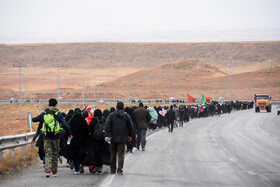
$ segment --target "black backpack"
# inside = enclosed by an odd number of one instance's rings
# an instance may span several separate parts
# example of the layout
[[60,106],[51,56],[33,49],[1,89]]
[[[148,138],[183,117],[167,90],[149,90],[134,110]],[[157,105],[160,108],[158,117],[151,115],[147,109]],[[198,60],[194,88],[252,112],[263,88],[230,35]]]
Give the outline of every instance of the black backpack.
[[93,135],[96,140],[104,140],[105,136],[104,137],[105,129],[105,123],[103,119],[98,119],[96,120],[97,122],[94,129]]

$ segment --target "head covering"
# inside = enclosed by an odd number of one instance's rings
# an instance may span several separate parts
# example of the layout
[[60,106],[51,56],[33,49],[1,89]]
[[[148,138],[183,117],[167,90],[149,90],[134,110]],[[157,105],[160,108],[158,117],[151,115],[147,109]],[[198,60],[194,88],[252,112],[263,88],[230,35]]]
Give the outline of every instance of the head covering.
[[102,111],[100,109],[96,109],[94,112],[94,117],[100,117],[98,118],[102,117]]

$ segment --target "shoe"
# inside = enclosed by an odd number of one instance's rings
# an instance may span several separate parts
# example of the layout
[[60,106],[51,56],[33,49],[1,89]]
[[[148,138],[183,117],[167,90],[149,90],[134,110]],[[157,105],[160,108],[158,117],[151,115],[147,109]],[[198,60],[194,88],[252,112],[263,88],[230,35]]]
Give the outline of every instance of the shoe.
[[117,174],[119,175],[123,175],[123,170],[119,169],[118,168]]
[[84,169],[82,165],[80,165],[80,173],[84,173]]
[[111,170],[110,173],[111,174],[116,174],[116,171],[115,170]]
[[126,152],[127,154],[129,151],[129,149],[127,149]]
[[130,153],[133,153],[132,149],[131,151],[130,149]]
[[99,168],[97,167],[95,167],[92,171],[91,173],[96,174],[94,173],[98,172]]
[[102,175],[103,174],[102,171],[98,171],[98,175]]
[[75,171],[74,174],[77,175],[80,173]]
[[50,176],[50,172],[46,172],[46,177],[49,178]]
[[59,159],[59,163],[62,164],[63,162],[62,158],[61,157],[57,158]]
[[91,174],[94,168],[94,166],[89,166],[89,171]]
[[70,168],[72,171],[74,167],[73,162],[72,160],[70,163]]
[[70,164],[68,163],[66,163],[66,167],[70,167]]
[[57,173],[55,172],[53,172],[52,175],[53,177],[57,177]]
[[145,148],[143,146],[142,151],[145,151]]

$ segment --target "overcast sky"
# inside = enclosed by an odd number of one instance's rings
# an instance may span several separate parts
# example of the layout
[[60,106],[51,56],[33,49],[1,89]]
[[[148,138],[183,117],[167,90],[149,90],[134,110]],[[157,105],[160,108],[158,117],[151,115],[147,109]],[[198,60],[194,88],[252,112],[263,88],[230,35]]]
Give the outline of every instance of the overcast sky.
[[249,41],[280,40],[280,0],[137,0],[57,0],[0,0],[0,43],[28,43],[61,42],[92,42],[96,41],[163,42],[191,42],[224,41]]

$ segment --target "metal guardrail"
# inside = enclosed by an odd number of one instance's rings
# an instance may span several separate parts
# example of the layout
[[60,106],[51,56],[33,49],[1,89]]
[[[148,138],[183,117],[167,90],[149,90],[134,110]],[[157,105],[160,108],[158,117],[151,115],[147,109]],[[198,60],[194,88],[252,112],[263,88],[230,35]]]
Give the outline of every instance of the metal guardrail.
[[33,137],[34,137],[36,132],[30,132],[32,133],[21,134],[6,136],[4,136],[0,137],[0,160],[4,159],[3,158],[3,150],[8,149],[10,149],[11,155],[14,156],[14,148],[18,147],[22,147],[23,151],[25,151],[25,147],[32,142]]

